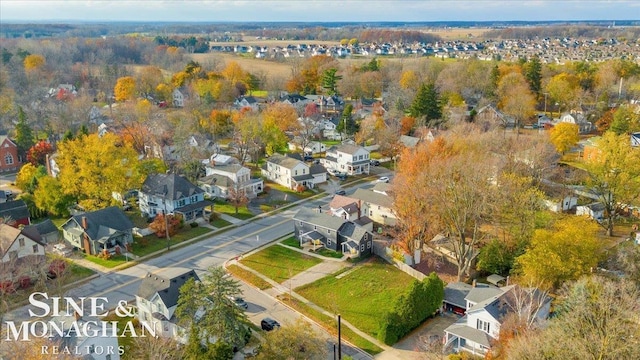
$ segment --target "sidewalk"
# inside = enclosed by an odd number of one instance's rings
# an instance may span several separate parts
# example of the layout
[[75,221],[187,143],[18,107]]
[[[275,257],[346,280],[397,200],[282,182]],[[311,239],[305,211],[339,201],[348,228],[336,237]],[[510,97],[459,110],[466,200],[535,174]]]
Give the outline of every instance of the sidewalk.
[[[313,303],[290,289],[283,285],[288,282],[286,280],[282,285],[256,271],[242,264],[238,260],[233,260],[226,263],[236,265],[243,269],[252,273],[272,285],[272,287],[263,291],[277,300],[279,295],[288,294],[295,298],[299,301],[311,307],[327,316],[333,317],[334,315]],[[391,350],[392,348],[380,342],[375,338],[365,333],[344,319],[342,319],[342,324],[350,329],[358,335],[376,345],[386,351]],[[304,273],[321,265],[319,264],[295,276],[303,280],[307,276],[312,277],[315,275],[304,275]],[[328,274],[322,274],[322,278]]]
[[238,224],[244,221],[235,217],[222,213],[217,213],[220,218],[232,224]]

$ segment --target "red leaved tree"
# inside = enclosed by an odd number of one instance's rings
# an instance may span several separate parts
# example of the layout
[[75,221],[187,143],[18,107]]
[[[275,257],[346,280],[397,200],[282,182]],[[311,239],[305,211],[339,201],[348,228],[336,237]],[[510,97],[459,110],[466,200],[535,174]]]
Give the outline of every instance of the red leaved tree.
[[27,158],[30,163],[37,167],[39,165],[45,165],[46,161],[46,156],[54,152],[53,148],[51,144],[44,140],[40,140],[27,151]]
[[166,230],[168,225],[168,231],[170,237],[176,234],[179,227],[181,221],[180,217],[170,214],[166,215],[167,218],[165,223],[165,215],[159,213],[154,220],[149,226],[149,229],[153,231],[160,239],[166,237],[167,232]]

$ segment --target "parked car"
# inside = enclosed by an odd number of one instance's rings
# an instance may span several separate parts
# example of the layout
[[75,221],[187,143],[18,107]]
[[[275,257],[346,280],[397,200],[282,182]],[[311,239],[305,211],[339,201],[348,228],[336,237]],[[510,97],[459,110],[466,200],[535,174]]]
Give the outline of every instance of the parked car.
[[342,196],[346,195],[346,191],[344,190],[339,190],[334,193],[337,195],[342,195]]
[[337,172],[336,177],[343,181],[346,180],[347,176],[347,174],[345,173],[338,173]]
[[304,157],[304,161],[313,161],[314,159],[314,157],[313,156],[305,155]]
[[370,160],[370,165],[374,166],[378,166],[380,165],[380,161],[376,160]]
[[261,322],[261,326],[262,330],[266,331],[270,331],[280,327],[280,325],[276,320],[266,317],[268,318],[264,318]]
[[389,177],[384,176],[379,178],[376,181],[376,182],[389,183],[390,180]]
[[237,306],[246,310],[247,308],[248,310],[248,305],[246,301],[243,298],[239,297],[230,296],[229,299]]

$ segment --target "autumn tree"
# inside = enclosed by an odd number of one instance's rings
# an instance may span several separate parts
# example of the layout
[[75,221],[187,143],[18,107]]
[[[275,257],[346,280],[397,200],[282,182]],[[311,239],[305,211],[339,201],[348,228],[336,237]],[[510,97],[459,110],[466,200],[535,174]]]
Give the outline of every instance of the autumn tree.
[[582,217],[571,216],[558,220],[551,229],[536,229],[530,244],[525,253],[516,259],[518,267],[524,278],[547,289],[556,288],[566,281],[575,280],[590,272],[593,267],[597,266],[603,251],[603,244],[597,236],[598,227],[593,220]]
[[45,66],[46,62],[44,56],[37,54],[32,54],[27,56],[26,56],[23,61],[24,68],[26,72],[35,72],[41,69]]
[[149,229],[155,233],[158,238],[166,238],[168,228],[168,233],[170,237],[176,234],[180,226],[181,220],[179,216],[175,216],[172,214],[157,214],[153,221],[149,225]]
[[129,76],[119,78],[118,79],[114,88],[114,92],[115,100],[119,102],[135,99],[136,82],[134,78],[130,76]]
[[143,360],[180,360],[184,359],[182,347],[179,344],[174,338],[156,337],[148,336],[144,337],[140,336],[133,339],[133,342],[130,350],[126,353],[133,358]]
[[215,342],[220,341],[233,347],[242,348],[250,336],[250,330],[247,325],[247,319],[244,311],[233,302],[232,298],[241,296],[240,284],[231,277],[226,276],[227,274],[222,267],[211,267],[200,281],[196,282],[193,278],[188,280],[181,288],[176,311],[176,315],[179,320],[190,332],[189,339],[189,343],[195,342],[200,345],[204,341],[206,348],[213,346]]
[[31,163],[27,163],[21,167],[17,174],[15,183],[18,188],[24,192],[33,194],[36,189],[38,185],[38,180],[42,177],[47,176],[47,169],[43,166],[35,166]]
[[595,125],[598,131],[602,133],[606,131],[610,128],[613,121],[613,116],[615,112],[615,109],[611,109],[603,113],[600,118],[596,121]]
[[636,113],[634,109],[627,106],[622,106],[615,110],[613,114],[613,118],[609,130],[619,135],[632,133],[640,130],[640,115]]
[[292,72],[292,76],[286,85],[286,90],[293,93],[310,94],[316,94],[322,89],[322,76],[325,70],[333,68],[338,68],[338,64],[336,60],[331,57],[323,56],[312,56],[312,57],[305,59],[299,70],[294,69]]
[[347,104],[344,108],[338,126],[337,124],[336,130],[342,134],[344,133],[348,136],[355,134],[359,130],[359,126],[353,118],[353,104]]
[[[555,315],[544,329],[517,337],[508,344],[505,358],[516,360],[541,359],[599,359],[603,360],[632,359],[640,357],[640,349],[637,342],[640,332],[635,316],[640,309],[640,295],[637,288],[633,283],[623,280],[608,279],[603,277],[593,276],[583,278],[563,289],[557,302]],[[558,340],[562,339],[563,346],[558,346]]]
[[600,203],[604,204],[604,220],[598,223],[605,228],[608,236],[613,236],[615,219],[621,213],[623,204],[633,202],[640,194],[640,154],[629,145],[629,139],[627,135],[617,135],[612,132],[606,132],[596,143],[597,149],[594,155],[585,160],[584,167],[588,174],[587,186],[598,198]]
[[137,91],[141,94],[145,95],[149,95],[153,93],[159,85],[163,83],[163,75],[161,69],[156,66],[144,66],[139,72],[136,78],[135,83],[137,87]]
[[69,207],[74,203],[74,198],[64,193],[60,181],[56,178],[48,176],[41,177],[38,182],[38,186],[33,193],[35,205],[39,208],[54,216],[65,217],[69,217]]
[[579,129],[578,125],[570,123],[561,122],[553,127],[550,131],[550,140],[560,154],[564,154],[578,143],[579,139]]
[[523,75],[517,72],[513,72],[500,78],[497,93],[499,97],[499,108],[508,115],[514,118],[516,129],[520,127],[523,122],[531,117],[535,114],[535,107],[536,101]]
[[260,351],[256,359],[261,360],[318,360],[327,358],[327,350],[326,341],[314,331],[314,329],[302,320],[300,319],[292,324],[286,324],[276,331],[267,332],[264,336],[264,340],[260,347]]
[[423,124],[429,127],[436,125],[441,121],[442,117],[442,104],[441,106],[439,95],[433,82],[428,84],[423,84],[419,89],[408,111],[408,115],[416,119],[420,119]]
[[77,199],[80,205],[87,210],[99,209],[113,204],[115,200],[112,196],[113,192],[123,193],[131,189],[139,188],[141,181],[138,172],[138,155],[132,147],[123,143],[116,135],[108,133],[100,138],[96,133],[59,143],[59,154],[57,161],[60,171],[58,178],[65,194],[70,195]]
[[240,163],[244,164],[251,156],[254,163],[257,163],[257,156],[259,151],[262,146],[262,140],[263,138],[261,121],[256,115],[244,113],[246,114],[239,113],[235,115],[233,120],[234,124],[233,137],[235,146]]
[[54,151],[50,143],[44,140],[40,140],[27,151],[27,160],[31,163],[36,166],[41,165],[46,165],[47,155],[51,155]]
[[545,87],[545,91],[549,94],[549,99],[558,105],[558,111],[560,114],[562,110],[570,109],[575,105],[579,95],[579,91],[580,91],[578,78],[574,75],[563,72],[551,78]]

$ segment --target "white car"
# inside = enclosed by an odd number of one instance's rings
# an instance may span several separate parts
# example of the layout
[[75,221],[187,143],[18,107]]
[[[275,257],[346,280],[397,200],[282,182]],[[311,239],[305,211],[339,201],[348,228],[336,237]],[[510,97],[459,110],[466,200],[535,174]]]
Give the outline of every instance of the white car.
[[382,182],[383,183],[389,183],[390,180],[389,177],[384,176],[379,178],[375,181],[377,182],[380,183]]

